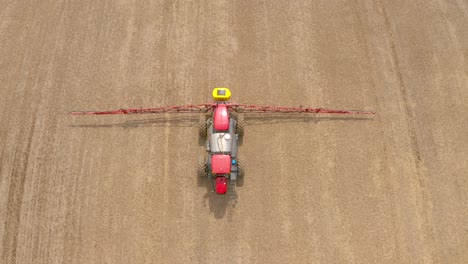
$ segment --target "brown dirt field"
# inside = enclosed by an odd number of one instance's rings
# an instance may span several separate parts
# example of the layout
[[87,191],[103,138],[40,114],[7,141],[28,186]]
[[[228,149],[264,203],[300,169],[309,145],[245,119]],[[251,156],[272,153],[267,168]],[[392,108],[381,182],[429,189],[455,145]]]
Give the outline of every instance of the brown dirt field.
[[[233,1],[45,1],[0,1],[0,263],[468,263],[468,2],[461,0],[405,0]],[[373,110],[379,113],[371,119],[348,116],[298,116],[256,115],[246,116],[245,138],[239,154],[246,169],[244,185],[238,188],[238,203],[234,208],[222,197],[213,195],[205,185],[197,183],[196,168],[198,157],[204,153],[197,139],[198,114],[74,117],[67,115],[67,111],[159,106],[211,102],[210,90],[218,86],[230,87],[233,93],[233,101],[241,103]]]

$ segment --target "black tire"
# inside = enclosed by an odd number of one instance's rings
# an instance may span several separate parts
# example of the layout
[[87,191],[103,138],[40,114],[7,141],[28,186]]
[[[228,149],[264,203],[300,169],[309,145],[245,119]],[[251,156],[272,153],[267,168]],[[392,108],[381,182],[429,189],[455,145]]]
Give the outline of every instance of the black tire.
[[207,175],[208,170],[207,169],[207,164],[205,159],[201,158],[200,158],[198,162],[198,164],[197,173],[199,177],[206,177]]
[[244,125],[242,121],[238,121],[237,120],[236,125],[235,133],[238,134],[239,138],[242,138],[244,134]]
[[199,136],[203,139],[205,139],[207,136],[207,122],[205,118],[204,118],[199,121]]
[[239,162],[239,160],[237,160],[237,166],[238,170],[236,184],[238,187],[242,187],[244,182],[244,171],[242,166]]

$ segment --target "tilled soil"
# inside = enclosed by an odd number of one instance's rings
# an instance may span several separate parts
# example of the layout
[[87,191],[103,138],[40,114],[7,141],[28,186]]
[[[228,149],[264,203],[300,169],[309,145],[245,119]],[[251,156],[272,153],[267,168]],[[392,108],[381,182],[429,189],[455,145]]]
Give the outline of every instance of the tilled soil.
[[[0,1],[0,263],[468,263],[468,3],[462,0],[264,1],[86,1]],[[129,115],[73,117],[66,113],[75,110],[102,110],[211,102],[210,92],[213,87],[230,87],[233,102],[250,104],[322,107],[336,109],[360,109],[377,111],[376,116],[288,115],[264,114],[244,115],[246,133],[238,153],[246,172],[243,186],[237,187],[238,200],[235,204],[211,192],[210,186],[196,175],[198,157],[206,155],[197,134],[198,114]]]

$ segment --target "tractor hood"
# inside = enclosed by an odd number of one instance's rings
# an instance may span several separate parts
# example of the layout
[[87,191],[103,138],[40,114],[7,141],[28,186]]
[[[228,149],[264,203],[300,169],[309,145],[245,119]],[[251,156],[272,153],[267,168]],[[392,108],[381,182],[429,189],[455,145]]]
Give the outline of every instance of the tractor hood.
[[218,104],[215,110],[214,115],[213,126],[214,124],[214,129],[218,131],[225,131],[229,129],[229,115],[226,104]]

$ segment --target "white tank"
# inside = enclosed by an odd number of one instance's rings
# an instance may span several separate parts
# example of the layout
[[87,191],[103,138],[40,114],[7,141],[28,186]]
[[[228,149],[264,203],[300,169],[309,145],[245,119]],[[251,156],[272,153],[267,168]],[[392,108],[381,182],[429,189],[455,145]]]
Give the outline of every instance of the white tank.
[[210,135],[210,148],[212,153],[230,153],[232,149],[232,144],[233,140],[232,139],[232,135],[228,133],[214,133]]

